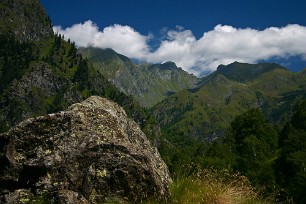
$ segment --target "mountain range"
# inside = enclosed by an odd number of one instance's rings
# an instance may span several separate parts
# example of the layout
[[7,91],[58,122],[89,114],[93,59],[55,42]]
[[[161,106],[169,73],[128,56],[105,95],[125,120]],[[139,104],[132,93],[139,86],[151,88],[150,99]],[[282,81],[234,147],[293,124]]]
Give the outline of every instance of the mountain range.
[[151,112],[162,128],[180,135],[187,135],[191,137],[211,139],[221,136],[235,117],[251,108],[258,108],[262,110],[268,120],[275,123],[275,122],[285,121],[286,113],[289,117],[296,100],[306,98],[306,69],[298,73],[295,73],[280,65],[272,63],[266,63],[252,64],[235,62],[228,65],[220,65],[215,72],[201,78],[197,78],[191,75],[179,68],[172,62],[168,62],[161,64],[152,64],[145,63],[137,64],[127,57],[119,54],[110,49],[88,48],[80,48],[78,51],[92,63],[94,68],[103,75],[120,90],[126,94],[133,96],[143,107],[149,107]]
[[157,120],[164,127],[180,134],[187,135],[198,138],[203,137],[212,139],[223,134],[225,130],[236,116],[251,108],[258,108],[262,110],[268,120],[272,122],[278,122],[284,120],[287,113],[289,115],[297,99],[302,99],[306,97],[306,69],[298,73],[294,73],[279,65],[267,63],[255,64],[248,64],[235,62],[226,66],[220,65],[216,71],[201,79],[202,85],[194,89],[188,89],[175,93],[155,106],[152,111]]

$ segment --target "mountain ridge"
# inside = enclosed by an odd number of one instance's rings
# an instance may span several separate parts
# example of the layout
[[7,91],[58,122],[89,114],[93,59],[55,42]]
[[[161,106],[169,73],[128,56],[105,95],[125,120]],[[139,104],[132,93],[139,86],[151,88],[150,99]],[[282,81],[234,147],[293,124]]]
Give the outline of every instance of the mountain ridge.
[[93,63],[93,67],[102,74],[119,89],[127,95],[132,95],[143,107],[151,107],[163,99],[167,97],[169,93],[175,92],[187,88],[193,88],[197,86],[199,79],[177,67],[174,62],[166,62],[162,64],[151,64],[145,63],[137,64],[133,63],[130,59],[110,49],[88,48],[80,48],[79,52],[85,57]]
[[236,61],[228,65],[219,65],[216,71],[216,73],[220,73],[227,77],[228,78],[239,82],[243,82],[250,81],[254,79],[267,72],[271,71],[275,69],[286,69],[286,68],[277,64],[273,63],[256,63],[258,64],[241,63]]
[[[194,89],[189,90],[185,90],[175,93],[152,108],[152,112],[158,122],[159,121],[163,128],[176,133],[186,135],[197,138],[206,138],[210,139],[221,136],[235,117],[251,108],[258,108],[262,110],[270,121],[279,121],[283,120],[282,116],[286,111],[289,115],[293,103],[299,98],[306,98],[306,90],[305,88],[306,78],[303,72],[295,73],[275,64],[261,64],[251,65],[247,64],[246,70],[262,66],[262,69],[254,74],[247,71],[247,76],[242,82],[238,72],[233,72],[232,66],[238,66],[238,70],[244,68],[245,64],[236,62],[227,66],[223,66],[208,76],[202,78],[202,85]],[[229,72],[226,72],[227,67]]]

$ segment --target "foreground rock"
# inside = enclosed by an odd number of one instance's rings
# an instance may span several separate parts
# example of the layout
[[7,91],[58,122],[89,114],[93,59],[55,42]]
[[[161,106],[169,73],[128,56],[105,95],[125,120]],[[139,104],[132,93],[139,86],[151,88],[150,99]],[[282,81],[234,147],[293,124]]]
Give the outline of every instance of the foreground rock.
[[87,203],[103,202],[111,200],[130,201],[135,201],[139,202],[148,197],[154,196],[160,199],[167,199],[169,195],[169,185],[171,181],[166,165],[162,160],[156,148],[152,147],[144,134],[136,123],[127,117],[123,109],[116,104],[101,97],[93,96],[81,103],[73,105],[66,111],[26,120],[4,134],[0,135],[0,202],[10,203],[25,202],[36,200],[50,200],[54,203]]

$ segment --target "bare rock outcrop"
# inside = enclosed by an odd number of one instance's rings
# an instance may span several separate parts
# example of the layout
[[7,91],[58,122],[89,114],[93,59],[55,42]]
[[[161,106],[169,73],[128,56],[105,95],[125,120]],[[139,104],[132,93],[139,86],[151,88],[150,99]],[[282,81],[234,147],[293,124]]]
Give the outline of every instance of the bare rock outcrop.
[[128,118],[124,110],[115,103],[101,97],[93,96],[80,103],[74,104],[65,111],[25,120],[4,134],[0,134],[0,202],[10,203],[35,200],[47,200],[53,203],[93,203],[114,200],[140,202],[148,197],[154,197],[166,200],[169,196],[169,187],[171,180],[167,167],[161,158],[156,148],[151,146],[145,135],[134,121]]

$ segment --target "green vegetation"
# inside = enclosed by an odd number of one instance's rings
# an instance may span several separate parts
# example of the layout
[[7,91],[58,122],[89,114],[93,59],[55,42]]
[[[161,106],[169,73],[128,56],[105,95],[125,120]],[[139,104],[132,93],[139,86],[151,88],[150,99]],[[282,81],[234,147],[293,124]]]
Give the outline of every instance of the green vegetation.
[[[203,85],[197,89],[181,91],[172,95],[155,106],[151,111],[162,127],[162,138],[159,149],[172,174],[177,174],[184,165],[198,165],[202,168],[212,168],[216,170],[229,169],[234,172],[238,172],[247,177],[258,193],[262,196],[270,198],[274,202],[286,202],[305,203],[305,173],[305,129],[303,125],[306,120],[302,115],[305,111],[302,107],[306,107],[305,102],[297,102],[306,98],[305,85],[305,72],[293,73],[280,66],[273,64],[248,65],[235,62],[228,66],[221,66],[217,71],[202,79]],[[298,106],[293,111],[294,103]],[[293,113],[292,121],[288,121]]]
[[[171,134],[171,131],[163,133],[164,139],[160,147],[160,151],[171,172],[174,176],[180,173],[185,166],[198,166],[202,169],[211,168],[218,172],[228,169],[231,176],[238,172],[249,180],[255,191],[258,195],[274,202],[287,202],[304,203],[306,198],[304,193],[306,173],[305,175],[306,151],[305,135],[306,128],[305,124],[306,118],[306,100],[297,103],[291,120],[284,125],[283,128],[277,128],[267,121],[259,109],[251,109],[240,115],[235,118],[225,133],[225,136],[211,142],[176,134]],[[181,177],[182,185],[188,186],[197,185],[198,179],[187,177]],[[202,171],[194,170],[195,174]],[[199,195],[199,192],[192,192]],[[220,175],[222,179],[225,175]],[[194,189],[199,189],[199,187],[194,187]],[[178,193],[179,196],[184,193]]]
[[13,36],[5,34],[0,34],[0,82],[1,80],[0,88],[0,93],[15,79],[20,79],[27,70],[31,61],[35,59],[35,56],[33,56],[33,43],[28,42],[21,42]]
[[241,115],[237,116],[233,122],[231,123],[231,127],[226,136],[225,140],[228,145],[232,148],[232,152],[236,155],[236,159],[234,168],[238,170],[248,177],[252,182],[255,185],[273,186],[275,180],[274,175],[273,164],[277,156],[277,152],[278,134],[275,130],[271,125],[267,123],[264,117],[261,112],[257,109],[250,109],[250,110]]
[[280,139],[281,155],[278,160],[278,175],[277,179],[280,185],[284,188],[283,197],[292,196],[294,201],[297,203],[305,203],[306,201],[305,188],[306,190],[306,167],[305,169],[306,161],[306,100],[299,102],[295,108],[294,113],[290,122],[287,122],[282,131]]

